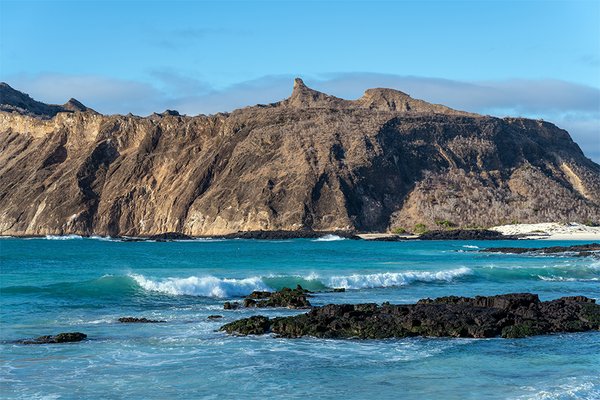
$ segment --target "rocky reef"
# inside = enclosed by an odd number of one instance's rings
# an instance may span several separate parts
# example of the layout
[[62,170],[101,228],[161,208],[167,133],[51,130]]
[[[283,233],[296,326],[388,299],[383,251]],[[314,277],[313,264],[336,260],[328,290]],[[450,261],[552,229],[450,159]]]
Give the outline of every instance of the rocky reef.
[[370,89],[358,100],[345,100],[313,90],[297,79],[289,99],[213,115],[185,116],[173,111],[142,117],[131,115],[101,115],[73,99],[60,107],[41,103],[5,84],[0,85],[0,234],[14,236],[64,234],[150,237],[168,232],[191,236],[226,235],[242,231],[380,232],[402,228],[412,233],[417,226],[435,230],[440,220],[458,228],[498,225],[516,220],[522,222],[557,221],[600,222],[600,166],[588,159],[567,132],[546,121],[517,118],[498,118],[465,112],[415,99],[403,92],[382,88]]
[[254,291],[244,299],[243,303],[235,302],[224,302],[224,309],[236,309],[241,307],[248,308],[257,308],[278,307],[294,309],[310,308],[311,304],[307,298],[310,292],[299,285],[294,289],[284,288],[276,292],[262,291]]
[[501,247],[482,249],[481,252],[496,253],[519,254],[529,254],[536,255],[555,254],[562,253],[584,257],[593,255],[600,256],[600,243],[593,243],[589,244],[566,246],[558,246],[530,248],[524,247]]
[[148,319],[144,317],[138,318],[140,317],[120,317],[119,319],[118,317],[118,322],[123,323],[163,323],[167,321],[162,320],[158,320]]
[[437,337],[486,338],[494,337],[515,338],[562,332],[579,332],[600,329],[600,307],[594,300],[582,296],[566,297],[550,301],[540,301],[536,294],[518,293],[486,297],[478,296],[473,298],[452,296],[433,299],[425,299],[411,305],[371,304],[333,304],[313,308],[308,313],[294,316],[273,318],[258,316],[242,319],[223,325],[221,330],[231,334],[243,335],[272,333],[280,337],[295,338],[306,336],[322,338],[347,338],[370,339],[397,338],[417,336]]
[[60,333],[56,335],[46,335],[31,339],[24,339],[16,341],[16,343],[21,344],[51,344],[62,343],[79,342],[84,340],[88,337],[86,334],[78,332],[70,332],[66,333]]

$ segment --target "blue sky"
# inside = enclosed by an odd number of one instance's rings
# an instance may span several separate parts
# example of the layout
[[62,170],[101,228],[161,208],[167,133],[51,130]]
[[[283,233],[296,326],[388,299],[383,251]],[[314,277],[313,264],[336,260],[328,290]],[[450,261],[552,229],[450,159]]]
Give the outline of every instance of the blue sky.
[[234,109],[241,106],[274,101],[289,96],[293,76],[302,76],[310,86],[344,98],[358,98],[366,88],[381,86],[397,88],[419,98],[485,114],[543,118],[569,130],[588,156],[600,162],[600,1],[493,1],[301,2],[279,1],[275,2],[129,1],[13,2],[0,0],[0,79],[44,102],[62,103],[72,96],[103,113],[134,113],[143,115],[171,108],[193,115]]

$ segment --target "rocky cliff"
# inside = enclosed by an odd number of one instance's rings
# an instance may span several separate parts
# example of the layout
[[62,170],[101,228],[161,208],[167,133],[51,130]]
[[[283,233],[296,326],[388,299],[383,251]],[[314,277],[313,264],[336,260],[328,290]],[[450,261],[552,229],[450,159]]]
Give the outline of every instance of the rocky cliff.
[[417,225],[486,226],[514,221],[525,222],[558,221],[600,222],[600,166],[587,159],[568,133],[548,122],[516,118],[496,118],[463,112],[417,100],[404,93],[388,89],[370,89],[357,101],[344,100],[310,89],[297,79],[291,96],[281,102],[244,108],[225,114],[189,117],[171,111],[146,117],[99,114],[73,99],[61,107],[40,103],[2,83],[0,91],[0,235],[85,234],[114,235],[148,235],[173,231],[193,235],[209,235],[251,230],[341,230],[382,231],[399,227],[411,230]]

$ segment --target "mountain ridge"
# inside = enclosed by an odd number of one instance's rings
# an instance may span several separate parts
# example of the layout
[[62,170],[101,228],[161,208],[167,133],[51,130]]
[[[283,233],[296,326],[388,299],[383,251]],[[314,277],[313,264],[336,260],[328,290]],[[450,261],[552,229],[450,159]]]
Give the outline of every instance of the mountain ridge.
[[72,99],[53,115],[28,96],[32,110],[12,104],[0,107],[0,235],[80,234],[141,235],[175,232],[201,236],[256,230],[380,231],[400,228],[433,227],[443,224],[463,227],[496,225],[513,221],[528,222],[557,221],[600,222],[600,166],[588,160],[566,132],[547,122],[517,118],[498,118],[469,113],[415,99],[394,89],[370,89],[358,100],[345,100],[308,88],[300,78],[295,80],[291,97],[267,106],[254,106],[208,116],[181,116],[175,110],[146,117],[98,114]]

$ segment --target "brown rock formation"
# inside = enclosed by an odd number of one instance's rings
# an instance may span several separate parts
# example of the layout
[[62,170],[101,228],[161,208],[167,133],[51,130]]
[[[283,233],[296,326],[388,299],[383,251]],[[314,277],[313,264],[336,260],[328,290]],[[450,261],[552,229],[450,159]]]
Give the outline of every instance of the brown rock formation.
[[391,89],[370,89],[357,101],[344,100],[310,89],[298,78],[291,97],[278,103],[244,108],[227,114],[190,117],[171,111],[146,117],[98,114],[73,99],[63,106],[46,106],[3,84],[0,93],[0,235],[85,234],[118,235],[151,235],[174,231],[190,235],[214,235],[243,231],[312,229],[322,231],[348,230],[381,231],[396,227],[411,229],[419,223],[433,228],[440,221],[450,221],[457,226],[485,226],[517,220],[521,222],[563,221],[600,222],[600,166],[587,159],[566,132],[547,122],[513,118],[502,119],[471,114],[427,103]]

